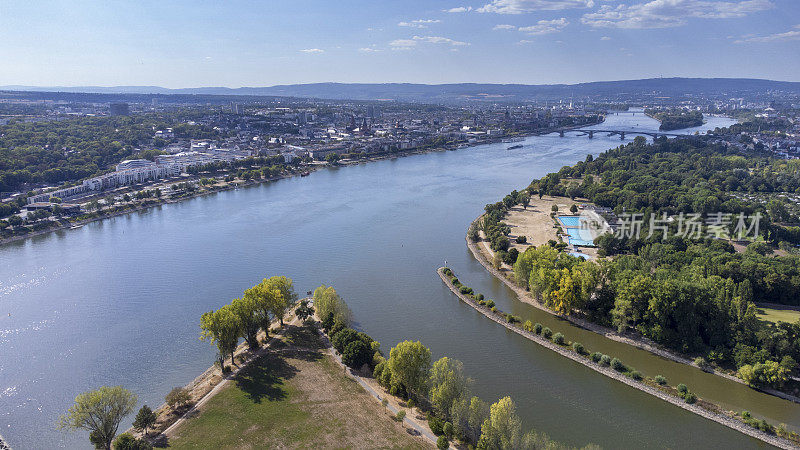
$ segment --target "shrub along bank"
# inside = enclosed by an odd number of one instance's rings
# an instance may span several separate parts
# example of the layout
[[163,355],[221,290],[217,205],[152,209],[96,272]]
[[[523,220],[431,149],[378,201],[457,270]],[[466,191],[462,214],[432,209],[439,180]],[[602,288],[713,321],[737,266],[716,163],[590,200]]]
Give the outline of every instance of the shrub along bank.
[[450,268],[445,267],[440,270],[449,280],[455,289],[474,303],[476,307],[480,308],[513,326],[542,337],[563,349],[571,351],[594,364],[610,368],[636,382],[642,383],[655,388],[669,395],[681,398],[686,404],[695,404],[713,413],[720,414],[733,418],[771,435],[776,435],[792,441],[796,444],[800,444],[800,434],[789,431],[783,423],[776,427],[761,419],[755,419],[746,411],[739,413],[733,414],[724,410],[716,404],[703,400],[689,390],[685,384],[681,383],[673,387],[668,385],[667,379],[659,374],[653,378],[646,377],[634,368],[627,365],[618,358],[598,352],[589,352],[582,343],[569,341],[562,333],[553,331],[539,323],[532,323],[529,319],[522,323],[519,317],[505,313],[497,308],[494,301],[485,299],[482,293],[475,293],[473,289],[465,285],[458,279]]
[[[374,378],[391,395],[403,400],[409,409],[417,408],[426,414],[428,424],[432,432],[439,437],[436,445],[440,448],[448,448],[451,441],[459,441],[471,448],[492,449],[537,449],[546,448],[555,450],[569,448],[549,439],[545,434],[534,431],[523,433],[521,421],[515,411],[515,405],[511,397],[504,397],[491,405],[471,393],[470,387],[471,381],[464,372],[461,361],[445,357],[432,362],[431,351],[420,342],[407,340],[399,343],[389,351],[388,360],[381,351],[379,343],[366,334],[350,327],[350,309],[332,287],[321,286],[314,293],[315,308],[322,319],[322,326],[335,350],[342,355],[342,361],[348,366],[365,374],[371,373]],[[405,410],[399,410],[395,420],[402,420],[406,415]]]

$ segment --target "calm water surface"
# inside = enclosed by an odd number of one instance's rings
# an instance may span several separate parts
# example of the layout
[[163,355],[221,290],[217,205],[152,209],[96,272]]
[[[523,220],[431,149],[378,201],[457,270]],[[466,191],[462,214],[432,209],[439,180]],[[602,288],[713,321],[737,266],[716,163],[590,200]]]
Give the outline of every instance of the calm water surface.
[[[625,386],[544,349],[491,322],[463,304],[444,287],[434,270],[446,261],[465,282],[495,299],[502,308],[533,318],[592,348],[617,355],[646,374],[664,373],[673,383],[684,382],[702,396],[728,398],[736,409],[748,409],[783,422],[800,423],[800,407],[737,386],[584,332],[516,302],[508,289],[484,272],[465,247],[464,236],[468,224],[489,203],[545,174],[620,144],[619,137],[530,137],[521,149],[506,151],[507,144],[488,145],[452,152],[442,152],[316,172],[311,176],[229,191],[65,230],[0,247],[0,432],[14,448],[89,448],[86,434],[55,431],[54,422],[78,393],[103,385],[122,385],[139,394],[140,402],[156,407],[171,388],[188,382],[214,362],[215,349],[198,339],[198,318],[202,313],[226,303],[265,276],[284,274],[293,278],[300,293],[324,283],[334,286],[353,308],[358,325],[381,342],[385,351],[401,339],[421,339],[438,357],[448,355],[462,360],[478,394],[490,401],[504,395],[513,395],[526,426],[545,431],[555,439],[578,446],[592,441],[606,448],[761,447],[759,442]],[[612,115],[599,128],[656,130],[657,123],[640,113]],[[729,119],[711,118],[703,129],[731,124]]]

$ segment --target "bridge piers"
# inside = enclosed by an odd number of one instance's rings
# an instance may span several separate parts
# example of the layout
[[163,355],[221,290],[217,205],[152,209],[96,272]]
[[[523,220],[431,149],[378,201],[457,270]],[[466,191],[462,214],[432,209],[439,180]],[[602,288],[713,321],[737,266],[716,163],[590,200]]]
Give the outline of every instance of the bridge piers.
[[589,130],[588,135],[589,139],[592,139],[593,137],[594,130],[593,132],[593,130]]
[[620,139],[623,140],[625,139],[625,132],[620,132]]
[[564,137],[564,130],[560,130],[559,132],[559,136],[562,137]]

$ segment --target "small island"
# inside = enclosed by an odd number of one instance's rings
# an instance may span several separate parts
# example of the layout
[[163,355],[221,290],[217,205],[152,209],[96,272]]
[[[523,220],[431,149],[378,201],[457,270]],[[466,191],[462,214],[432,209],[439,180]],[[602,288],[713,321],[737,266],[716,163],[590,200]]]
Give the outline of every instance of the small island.
[[703,124],[703,115],[700,111],[696,111],[679,109],[662,110],[650,109],[646,109],[645,113],[649,116],[659,121],[660,123],[659,131],[668,131],[700,126]]

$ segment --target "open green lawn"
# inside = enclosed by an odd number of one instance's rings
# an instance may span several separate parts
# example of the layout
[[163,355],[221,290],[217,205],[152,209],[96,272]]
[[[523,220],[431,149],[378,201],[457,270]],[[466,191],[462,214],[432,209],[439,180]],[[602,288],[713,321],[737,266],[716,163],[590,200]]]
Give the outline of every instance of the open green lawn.
[[794,323],[800,318],[800,311],[788,309],[775,309],[773,308],[757,307],[757,315],[759,319],[776,323],[779,321]]
[[293,327],[288,331],[285,343],[257,361],[207,403],[199,414],[182,425],[168,444],[172,448],[232,449],[269,448],[426,448],[421,438],[412,436],[399,424],[391,420],[387,412],[354,381],[344,375],[341,368],[323,350],[317,332],[307,327]]

